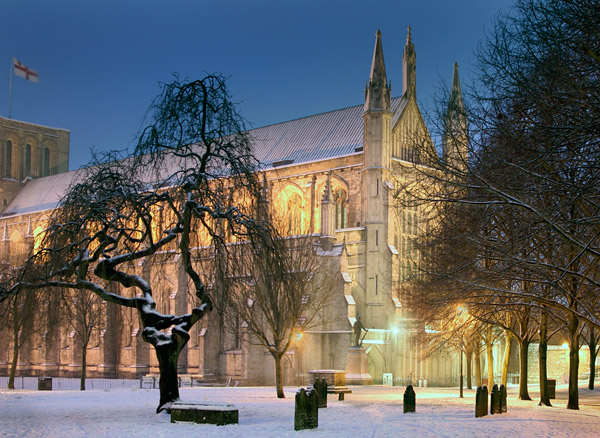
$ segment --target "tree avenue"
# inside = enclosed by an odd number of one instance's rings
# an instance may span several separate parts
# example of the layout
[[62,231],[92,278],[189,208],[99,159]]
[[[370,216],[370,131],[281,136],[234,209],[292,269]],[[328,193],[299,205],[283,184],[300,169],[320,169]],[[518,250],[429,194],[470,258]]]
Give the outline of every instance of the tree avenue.
[[[539,325],[541,391],[543,404],[549,404],[545,375],[545,348],[549,336],[560,331],[569,346],[569,409],[577,409],[580,337],[583,326],[600,328],[598,300],[600,244],[597,224],[600,218],[600,127],[597,122],[600,116],[600,3],[596,0],[517,0],[511,13],[498,16],[478,52],[479,76],[464,105],[449,98],[451,111],[444,108],[438,119],[444,141],[469,143],[462,156],[451,159],[432,157],[428,166],[415,167],[417,182],[408,187],[414,203],[433,205],[429,214],[434,221],[418,242],[423,258],[421,277],[426,284],[433,281],[446,283],[437,295],[426,298],[432,307],[466,304],[472,317],[492,323],[499,310],[511,313],[518,329],[497,320],[496,327],[512,331],[519,341],[522,361],[526,360],[526,348],[537,336]],[[588,328],[590,348],[596,350],[594,331]],[[522,386],[522,398],[529,397]]]

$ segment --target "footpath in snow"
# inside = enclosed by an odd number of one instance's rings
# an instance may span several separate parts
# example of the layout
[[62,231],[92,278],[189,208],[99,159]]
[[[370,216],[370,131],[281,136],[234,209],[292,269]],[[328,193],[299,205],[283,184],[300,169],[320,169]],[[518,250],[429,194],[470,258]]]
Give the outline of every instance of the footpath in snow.
[[135,387],[106,391],[99,390],[82,392],[74,390],[50,391],[22,390],[0,390],[0,437],[39,438],[105,437],[110,438],[135,438],[239,437],[250,438],[286,437],[348,437],[352,438],[425,437],[600,437],[600,388],[590,392],[583,385],[580,390],[581,409],[577,411],[566,410],[566,385],[558,385],[554,407],[538,407],[538,393],[531,387],[532,402],[517,401],[517,387],[509,386],[507,414],[474,418],[475,391],[465,389],[465,399],[458,398],[458,389],[416,388],[417,405],[415,414],[402,414],[402,402],[404,387],[356,386],[343,403],[330,394],[327,408],[319,410],[319,428],[294,432],[294,397],[296,388],[286,388],[286,399],[276,399],[274,388],[254,387],[226,388],[200,387],[180,389],[183,401],[209,401],[233,403],[239,408],[239,424],[226,426],[187,424],[171,424],[169,414],[154,414],[159,398],[158,389],[148,390]]

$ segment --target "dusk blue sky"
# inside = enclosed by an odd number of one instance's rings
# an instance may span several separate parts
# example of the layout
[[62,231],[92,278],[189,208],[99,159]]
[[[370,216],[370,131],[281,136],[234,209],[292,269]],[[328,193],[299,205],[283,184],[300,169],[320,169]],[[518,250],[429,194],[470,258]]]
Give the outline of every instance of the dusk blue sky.
[[381,30],[388,79],[392,81],[392,95],[399,96],[402,89],[402,54],[406,38],[406,29],[410,24],[417,55],[417,96],[424,110],[431,108],[434,94],[440,90],[441,81],[451,82],[453,62],[459,62],[462,82],[468,82],[474,70],[474,52],[495,14],[510,7],[512,0],[373,0],[365,1],[343,0],[106,0],[102,1],[58,0],[2,0],[0,11],[0,107],[0,114],[7,118],[9,110],[9,81],[12,56],[39,73],[41,82],[35,84],[13,76],[12,119],[71,130],[71,170],[89,162],[91,150],[125,149],[132,144],[150,102],[160,91],[159,82],[170,82],[175,71],[185,78],[200,78],[204,72],[218,72],[229,77],[228,86],[242,114],[253,128],[363,103],[365,82],[368,78],[377,28]]

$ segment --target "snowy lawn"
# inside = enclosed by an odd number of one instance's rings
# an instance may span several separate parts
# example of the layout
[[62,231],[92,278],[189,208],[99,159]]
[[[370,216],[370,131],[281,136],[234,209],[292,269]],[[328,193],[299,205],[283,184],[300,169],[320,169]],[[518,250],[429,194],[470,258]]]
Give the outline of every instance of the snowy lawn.
[[[181,388],[181,398],[185,401],[209,401],[234,403],[239,409],[239,424],[226,426],[187,424],[171,424],[169,414],[154,414],[158,401],[158,391],[135,388],[104,391],[40,391],[32,390],[0,391],[0,437],[64,438],[79,437],[141,437],[145,438],[226,437],[262,438],[275,437],[339,437],[364,438],[411,437],[600,437],[600,390],[589,391],[582,386],[580,393],[581,410],[577,411],[566,411],[566,385],[559,385],[553,408],[537,407],[537,400],[525,402],[516,399],[517,387],[509,386],[508,401],[508,413],[474,419],[474,391],[465,390],[465,399],[458,398],[458,389],[415,388],[417,400],[416,413],[402,414],[402,398],[404,389],[375,386],[351,387],[352,391],[343,402],[337,401],[337,396],[329,395],[328,408],[319,410],[319,429],[294,432],[294,395],[297,388],[286,388],[286,399],[275,399],[275,388]],[[538,396],[531,385],[531,398]]]

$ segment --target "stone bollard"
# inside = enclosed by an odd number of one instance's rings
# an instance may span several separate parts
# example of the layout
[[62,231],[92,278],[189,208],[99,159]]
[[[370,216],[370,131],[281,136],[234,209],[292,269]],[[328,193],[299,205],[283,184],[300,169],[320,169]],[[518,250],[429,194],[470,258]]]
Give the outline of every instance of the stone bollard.
[[476,397],[476,402],[475,417],[482,417],[487,415],[488,403],[488,392],[486,386],[481,387],[481,386],[477,388]]
[[318,427],[318,399],[317,392],[313,387],[306,390],[304,388],[300,388],[297,392],[295,398],[295,410],[294,429],[296,430],[313,429]]
[[502,413],[506,413],[507,411],[507,391],[505,386],[501,384],[499,389],[500,395],[500,412]]
[[501,414],[500,393],[500,392],[496,383],[494,385],[490,394],[490,414],[494,415],[495,414]]
[[318,398],[318,408],[327,408],[327,382],[325,378],[321,377],[317,377],[312,387],[316,390]]
[[404,413],[415,412],[416,408],[416,396],[413,388],[412,385],[408,385],[405,391],[403,401],[403,411]]

